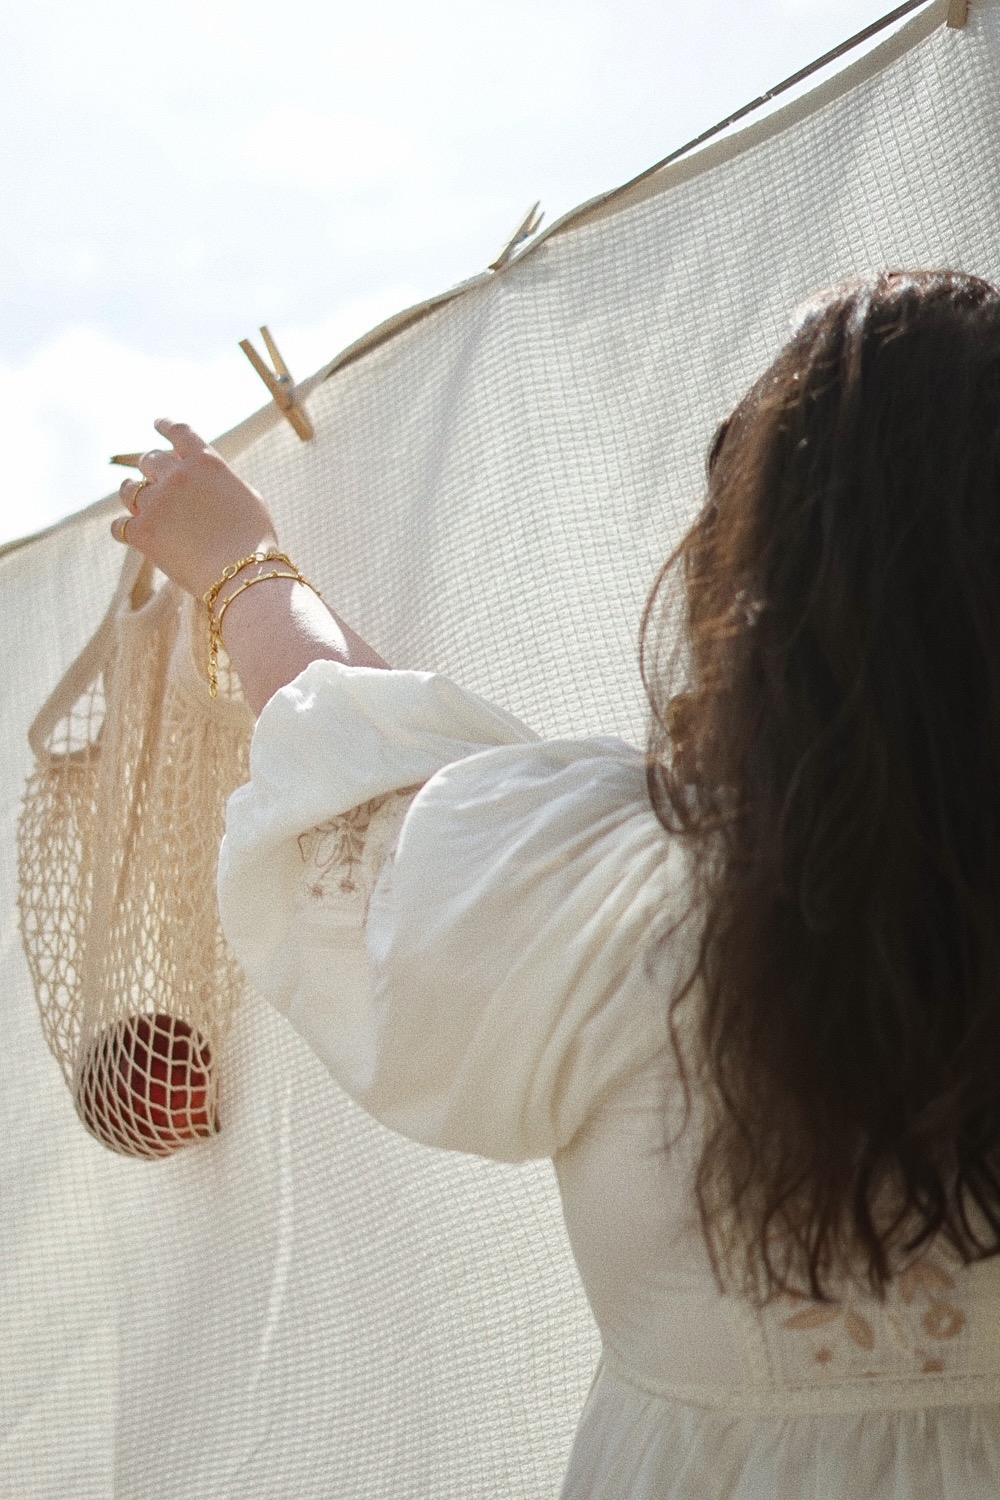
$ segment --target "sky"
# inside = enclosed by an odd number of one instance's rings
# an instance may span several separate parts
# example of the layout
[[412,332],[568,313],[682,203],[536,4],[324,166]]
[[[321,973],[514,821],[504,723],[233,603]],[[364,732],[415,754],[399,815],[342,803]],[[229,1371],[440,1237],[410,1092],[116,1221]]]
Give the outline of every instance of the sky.
[[151,420],[165,414],[215,436],[264,403],[267,394],[237,345],[267,322],[296,378],[303,378],[384,317],[485,269],[536,199],[549,223],[579,203],[624,181],[893,8],[893,0],[599,0],[416,0],[282,0],[7,0],[0,18],[0,430],[4,459],[0,498],[0,542],[31,533],[107,494],[120,481],[108,455],[155,445]]

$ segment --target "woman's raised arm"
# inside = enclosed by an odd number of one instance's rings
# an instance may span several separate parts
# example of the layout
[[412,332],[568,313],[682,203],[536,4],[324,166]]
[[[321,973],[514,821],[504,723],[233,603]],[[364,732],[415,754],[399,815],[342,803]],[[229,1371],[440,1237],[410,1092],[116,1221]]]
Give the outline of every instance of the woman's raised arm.
[[[186,425],[161,419],[153,425],[172,444],[171,449],[146,452],[138,463],[144,480],[126,480],[121,487],[122,500],[131,513],[112,522],[112,536],[142,552],[156,567],[199,600],[231,564],[262,549],[278,548],[275,526],[263,500],[232,471],[222,458]],[[281,565],[252,563],[224,585],[214,602],[217,615],[229,597],[242,590],[225,610],[222,622],[223,643],[255,715],[278,689],[294,679],[314,659],[332,659],[348,665],[384,668],[388,664],[308,587],[292,579],[277,578],[244,590],[244,583]]]

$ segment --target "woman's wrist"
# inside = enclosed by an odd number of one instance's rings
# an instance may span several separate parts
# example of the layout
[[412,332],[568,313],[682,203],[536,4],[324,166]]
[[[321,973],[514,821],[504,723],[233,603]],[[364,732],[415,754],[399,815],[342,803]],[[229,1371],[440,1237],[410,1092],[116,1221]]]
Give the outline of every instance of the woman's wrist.
[[[211,618],[224,623],[232,600],[262,579],[267,579],[277,574],[299,572],[295,564],[284,560],[286,553],[281,555],[259,560],[237,559],[224,570],[203,597]],[[256,553],[277,552],[276,548],[260,547]],[[238,568],[229,577],[225,575]]]
[[[267,577],[273,571],[287,572],[284,564],[273,561],[250,564],[222,586],[213,608],[215,620],[224,605],[220,628],[223,646],[256,715],[275,692],[298,676],[314,659],[338,660],[341,664],[384,668],[387,664],[359,635],[332,613],[311,586],[288,577]],[[249,579],[262,579],[245,588]]]
[[[208,611],[210,644],[208,670],[210,695],[213,700],[217,696],[218,682],[219,652],[225,649],[223,623],[226,613],[238,599],[254,586],[273,581],[293,581],[311,587],[287,555],[270,548],[261,547],[249,555],[244,556],[227,565],[217,580],[204,592],[203,602]],[[276,563],[283,566],[267,566]]]
[[256,556],[264,556],[267,552],[276,553],[280,550],[274,536],[265,536],[245,541],[242,546],[235,544],[227,549],[227,555],[224,562],[216,560],[206,571],[211,573],[211,578],[195,591],[195,597],[209,605],[210,613],[215,614],[225,598],[232,594],[239,583],[251,575],[252,571],[260,572],[260,566],[251,560]]

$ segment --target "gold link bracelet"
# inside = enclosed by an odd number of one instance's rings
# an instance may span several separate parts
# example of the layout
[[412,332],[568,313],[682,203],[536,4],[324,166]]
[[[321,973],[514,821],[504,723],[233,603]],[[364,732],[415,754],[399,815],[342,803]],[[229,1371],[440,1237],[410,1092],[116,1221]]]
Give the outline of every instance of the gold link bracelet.
[[[225,648],[221,632],[222,620],[226,610],[235,597],[255,584],[277,578],[287,578],[301,583],[310,588],[321,599],[320,591],[305,578],[286,554],[276,551],[265,551],[258,551],[227,566],[219,580],[204,594],[203,601],[208,609],[210,628],[209,683],[210,698],[215,699],[218,691],[218,651]],[[244,582],[225,599],[217,615],[213,613],[215,603],[221,589],[243,569],[253,563],[263,563],[276,560],[287,564],[292,572],[271,571]]]
[[287,563],[290,568],[295,566],[285,554],[272,550],[259,549],[253,553],[232,563],[225,568],[220,578],[203,596],[203,600],[210,612],[219,592],[226,582],[231,580],[243,568],[255,562],[277,560]]

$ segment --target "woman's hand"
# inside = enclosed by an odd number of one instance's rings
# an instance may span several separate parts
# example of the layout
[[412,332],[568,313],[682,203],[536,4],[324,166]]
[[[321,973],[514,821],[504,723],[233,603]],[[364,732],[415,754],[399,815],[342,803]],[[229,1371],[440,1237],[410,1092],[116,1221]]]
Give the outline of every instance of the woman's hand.
[[170,450],[152,450],[142,455],[138,466],[145,480],[124,480],[119,493],[131,516],[115,518],[111,528],[114,538],[137,549],[178,585],[200,599],[230,564],[260,548],[273,549],[278,545],[273,521],[261,497],[241,480],[212,448],[186,425],[162,419],[153,423],[157,431],[173,445]]
[[[161,571],[200,600],[228,565],[261,549],[277,549],[274,524],[260,496],[240,480],[218,454],[185,425],[159,419],[155,429],[172,444],[172,451],[147,451],[138,462],[144,481],[125,480],[120,495],[131,514],[112,521],[112,536],[144,554]],[[222,623],[224,646],[254,713],[259,713],[271,696],[317,659],[329,659],[351,666],[385,668],[382,657],[326,606],[310,586],[282,576],[238,592],[242,580],[252,577],[260,565],[225,585],[221,598],[233,596]]]

